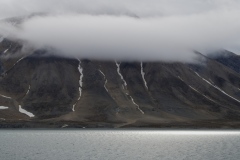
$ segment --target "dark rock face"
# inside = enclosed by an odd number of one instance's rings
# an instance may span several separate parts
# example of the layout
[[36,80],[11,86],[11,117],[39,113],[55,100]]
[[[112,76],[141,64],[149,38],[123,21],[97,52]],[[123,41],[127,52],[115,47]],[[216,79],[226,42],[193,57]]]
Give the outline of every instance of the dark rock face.
[[[10,107],[8,109],[0,110],[0,124],[5,124],[2,126],[11,126],[12,123],[18,126],[34,127],[34,125],[44,127],[61,127],[62,124],[67,124],[73,127],[79,127],[83,126],[96,127],[102,126],[115,127],[134,126],[141,127],[165,127],[178,126],[192,127],[197,126],[208,127],[238,126],[240,114],[240,60],[238,56],[232,53],[229,55],[222,55],[208,58],[199,54],[200,59],[206,59],[204,64],[169,63],[161,62],[127,62],[101,61],[72,58],[66,58],[58,57],[48,53],[46,50],[40,50],[18,56],[12,55],[21,55],[22,46],[18,42],[14,42],[7,40],[3,40],[0,44],[0,106]],[[20,111],[20,105],[22,109],[35,115],[34,117],[29,117],[29,115]],[[208,123],[214,123],[212,126]]]
[[209,57],[226,66],[239,73],[240,73],[240,56],[228,51],[224,50],[225,51],[219,51],[219,53],[211,54],[210,53]]

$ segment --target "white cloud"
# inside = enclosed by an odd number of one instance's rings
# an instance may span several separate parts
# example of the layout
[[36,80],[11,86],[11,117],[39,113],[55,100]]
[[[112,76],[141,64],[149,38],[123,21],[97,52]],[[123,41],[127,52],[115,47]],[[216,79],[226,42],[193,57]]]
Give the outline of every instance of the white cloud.
[[[224,48],[239,52],[240,32],[240,2],[235,0],[204,0],[200,1],[196,0],[158,0],[145,1],[141,0],[121,1],[118,0],[114,1],[107,0],[99,1],[92,0],[88,1],[64,0],[39,1],[35,0],[22,0],[23,4],[15,0],[4,0],[0,3],[5,3],[5,6],[12,4],[18,6],[16,10],[6,14],[0,11],[1,17],[8,15],[13,15],[17,13],[28,14],[35,12],[45,12],[52,13],[47,16],[37,17],[27,20],[20,25],[20,29],[4,25],[0,25],[0,33],[9,34],[13,37],[26,40],[37,47],[41,47],[48,46],[56,48],[68,56],[79,56],[84,58],[107,59],[149,60],[170,60],[191,61],[194,56],[191,50],[205,51]],[[140,18],[134,18],[135,15]]]
[[238,0],[87,0],[89,1],[83,0],[26,0],[0,0],[0,18],[4,18],[13,16],[26,15],[36,12],[59,13],[73,13],[96,14],[132,14],[141,17],[164,16],[174,15],[191,14],[196,14],[210,11],[215,10],[226,10],[239,9],[240,1]]

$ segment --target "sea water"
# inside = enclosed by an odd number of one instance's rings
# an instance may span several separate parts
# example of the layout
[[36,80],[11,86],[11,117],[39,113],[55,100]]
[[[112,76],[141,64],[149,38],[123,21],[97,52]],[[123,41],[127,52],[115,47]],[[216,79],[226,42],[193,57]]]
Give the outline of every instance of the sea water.
[[240,131],[168,131],[146,130],[0,130],[0,160],[166,160],[201,160],[240,160]]

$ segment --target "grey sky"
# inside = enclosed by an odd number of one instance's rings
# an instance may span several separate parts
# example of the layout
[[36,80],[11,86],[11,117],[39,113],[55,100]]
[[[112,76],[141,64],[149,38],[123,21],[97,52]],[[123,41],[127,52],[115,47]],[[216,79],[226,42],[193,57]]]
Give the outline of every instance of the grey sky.
[[236,0],[89,0],[87,1],[79,0],[0,0],[0,18],[4,18],[30,14],[40,12],[48,13],[48,15],[43,17],[37,17],[27,20],[17,28],[13,27],[8,24],[0,24],[0,34],[20,39],[26,40],[36,47],[50,46],[58,49],[68,56],[80,56],[85,58],[108,59],[152,60],[173,60],[190,61],[193,57],[192,50],[198,50],[204,52],[225,48],[240,53],[240,21],[240,1]]
[[226,10],[239,9],[240,1],[238,0],[86,0],[25,0],[0,0],[0,18],[13,17],[11,16],[27,15],[36,12],[59,13],[75,13],[98,14],[134,14],[140,17],[153,16],[167,16],[172,15],[193,14],[197,14],[210,11],[217,10]]

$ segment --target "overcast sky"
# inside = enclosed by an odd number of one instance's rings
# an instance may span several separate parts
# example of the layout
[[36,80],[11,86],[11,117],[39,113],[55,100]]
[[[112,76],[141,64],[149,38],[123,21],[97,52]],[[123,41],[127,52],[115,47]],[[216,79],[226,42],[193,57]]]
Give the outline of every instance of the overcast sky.
[[150,60],[170,60],[191,61],[194,56],[193,50],[204,52],[220,49],[227,49],[240,54],[240,0],[86,0],[9,0],[0,0],[0,19],[29,15],[33,13],[48,13],[44,16],[37,16],[33,18],[25,20],[20,26],[15,27],[5,23],[0,23],[0,34],[2,35],[25,40],[38,48],[47,46],[55,48],[63,52],[60,53],[69,56],[79,56],[83,58],[111,59]]

